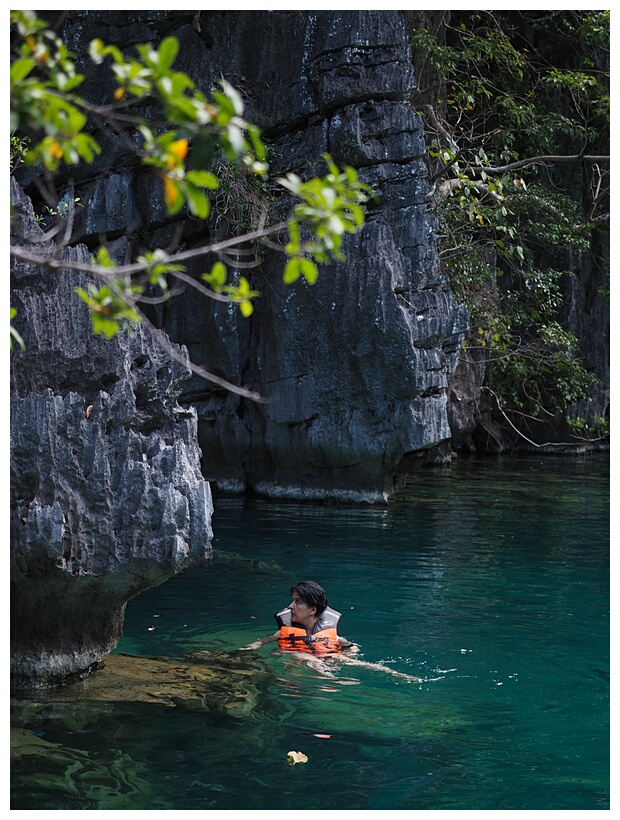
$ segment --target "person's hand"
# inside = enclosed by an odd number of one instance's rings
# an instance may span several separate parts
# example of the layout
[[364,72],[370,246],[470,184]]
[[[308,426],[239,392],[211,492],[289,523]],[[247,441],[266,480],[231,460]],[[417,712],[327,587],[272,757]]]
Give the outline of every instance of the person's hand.
[[245,646],[241,647],[240,646],[240,651],[251,650],[260,648],[262,644],[261,640],[257,640]]

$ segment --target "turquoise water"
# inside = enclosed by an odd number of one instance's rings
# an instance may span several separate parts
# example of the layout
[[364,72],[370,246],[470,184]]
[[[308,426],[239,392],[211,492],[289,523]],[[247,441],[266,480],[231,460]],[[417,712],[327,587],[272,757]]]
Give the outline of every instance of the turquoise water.
[[[568,810],[609,809],[609,490],[607,458],[500,458],[459,460],[448,466],[419,472],[388,508],[324,506],[242,499],[217,499],[213,524],[215,557],[211,567],[182,574],[130,602],[119,652],[148,657],[176,657],[203,648],[226,654],[276,628],[273,613],[287,603],[291,584],[312,577],[328,589],[330,605],[343,613],[339,633],[361,644],[362,659],[424,678],[413,684],[378,670],[343,668],[327,679],[288,657],[274,657],[267,646],[254,654],[266,666],[256,685],[256,706],[247,714],[210,710],[196,703],[172,707],[154,703],[21,703],[14,706],[12,723],[27,736],[55,745],[20,758],[13,767],[12,809],[257,809]],[[309,762],[289,767],[286,758],[290,749],[305,752]]]

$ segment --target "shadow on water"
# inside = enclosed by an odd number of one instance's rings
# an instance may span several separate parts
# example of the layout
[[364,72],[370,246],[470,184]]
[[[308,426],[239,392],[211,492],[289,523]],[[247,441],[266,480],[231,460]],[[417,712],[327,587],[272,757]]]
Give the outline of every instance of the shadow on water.
[[[129,603],[122,642],[99,673],[70,689],[12,703],[12,809],[299,809],[301,793],[304,809],[609,809],[609,540],[607,463],[601,459],[471,460],[418,474],[388,508],[355,508],[271,503],[254,499],[218,499],[214,518],[215,554],[212,567],[184,573]],[[422,683],[410,683],[375,670],[342,667],[329,679],[287,656],[238,651],[239,647],[276,629],[272,614],[287,602],[291,584],[312,577],[326,586],[332,606],[343,612],[340,633],[362,645],[362,659],[424,678]],[[308,762],[289,766],[286,754],[293,749],[307,754]]]

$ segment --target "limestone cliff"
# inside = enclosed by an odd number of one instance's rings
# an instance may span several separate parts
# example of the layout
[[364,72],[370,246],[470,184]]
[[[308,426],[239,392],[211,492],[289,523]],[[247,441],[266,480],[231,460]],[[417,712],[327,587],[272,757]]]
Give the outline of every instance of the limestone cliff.
[[[141,329],[122,333],[109,342],[92,335],[88,310],[72,292],[85,278],[69,271],[56,274],[32,263],[13,263],[11,303],[18,311],[18,324],[27,348],[11,355],[11,672],[13,685],[53,684],[85,675],[119,642],[126,602],[142,590],[160,583],[185,566],[204,562],[210,555],[212,506],[209,485],[201,476],[195,410],[178,406],[179,381],[186,375]],[[27,197],[13,180],[11,190],[14,209],[14,243],[25,235],[42,238]],[[87,248],[77,246],[63,252],[64,261],[89,261]],[[54,243],[39,242],[38,253],[53,255]]]
[[[197,409],[203,472],[216,488],[235,492],[252,491],[271,496],[384,500],[390,493],[403,460],[450,438],[446,409],[448,381],[467,322],[466,311],[453,300],[441,273],[433,241],[434,223],[421,122],[408,101],[415,82],[404,16],[397,11],[281,12],[88,12],[68,12],[62,32],[72,50],[83,54],[93,35],[125,48],[172,34],[180,40],[178,68],[191,74],[201,89],[209,90],[221,74],[243,93],[248,118],[260,125],[269,147],[273,175],[294,171],[302,175],[319,169],[323,152],[329,152],[337,163],[353,165],[378,196],[368,209],[366,227],[345,245],[346,261],[322,267],[317,285],[282,285],[283,255],[257,248],[246,249],[263,255],[262,266],[252,271],[252,286],[263,293],[252,318],[244,319],[235,311],[186,294],[153,317],[175,342],[186,345],[193,360],[236,383],[251,387],[270,401],[259,405],[221,391],[194,377],[184,388],[180,401]],[[80,179],[78,192],[85,207],[79,228],[85,242],[132,233],[126,256],[170,240],[179,226],[182,246],[225,235],[234,220],[220,199],[208,224],[186,219],[176,226],[158,209],[151,184],[111,142],[94,175]],[[87,91],[96,102],[111,97],[100,71],[88,76]],[[214,259],[192,265],[189,272],[198,276]]]

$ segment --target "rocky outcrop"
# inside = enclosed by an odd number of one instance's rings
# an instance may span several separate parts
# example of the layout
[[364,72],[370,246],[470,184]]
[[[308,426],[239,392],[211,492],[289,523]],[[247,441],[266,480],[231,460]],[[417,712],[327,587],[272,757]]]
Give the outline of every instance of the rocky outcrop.
[[[395,11],[261,12],[68,12],[62,32],[71,48],[81,54],[93,35],[123,47],[172,34],[181,42],[177,67],[188,73],[207,91],[221,74],[242,91],[249,119],[259,124],[269,145],[273,174],[319,171],[322,153],[329,152],[337,163],[353,165],[376,193],[363,230],[345,243],[346,261],[323,266],[316,286],[282,284],[283,256],[264,252],[262,265],[251,272],[253,287],[263,293],[250,320],[234,310],[187,295],[160,309],[155,318],[173,340],[188,347],[192,360],[235,383],[253,388],[268,400],[257,404],[221,391],[195,377],[185,385],[180,401],[196,407],[204,474],[216,489],[238,492],[251,491],[273,497],[324,498],[382,501],[391,493],[399,467],[409,454],[431,448],[450,437],[446,409],[448,381],[467,322],[466,311],[453,300],[439,267],[433,240],[434,222],[421,122],[408,101],[415,81],[403,14]],[[154,206],[148,179],[114,155],[114,166],[77,187],[84,208],[80,229],[85,240],[117,235],[124,225],[138,237],[132,252],[172,237],[172,226]],[[221,235],[232,221],[217,203],[210,223],[182,222],[182,241],[187,245]],[[98,103],[111,96],[100,71],[85,87]],[[198,276],[213,259],[190,264],[189,272]]]
[[[11,627],[12,681],[15,686],[57,683],[85,675],[119,642],[126,602],[142,590],[160,583],[189,564],[203,563],[210,555],[212,505],[209,486],[201,475],[194,409],[180,407],[176,401],[186,369],[172,364],[164,351],[139,327],[107,341],[92,334],[88,310],[72,291],[77,285],[85,286],[85,278],[66,269],[58,274],[26,261],[13,263],[11,303],[18,311],[16,323],[27,347],[11,354]],[[28,199],[12,180],[16,243],[25,234],[42,239]],[[89,261],[87,248],[78,246],[61,252],[65,261]],[[40,241],[36,252],[52,256],[57,246]]]

